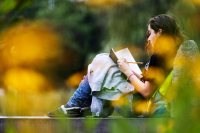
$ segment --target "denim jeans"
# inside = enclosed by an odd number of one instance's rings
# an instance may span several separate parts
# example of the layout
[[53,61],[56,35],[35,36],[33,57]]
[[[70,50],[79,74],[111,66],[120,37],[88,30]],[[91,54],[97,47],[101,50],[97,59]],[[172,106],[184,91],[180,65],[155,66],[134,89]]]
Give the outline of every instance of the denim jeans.
[[91,95],[91,89],[88,81],[88,77],[86,75],[79,85],[77,89],[74,93],[70,98],[66,105],[66,107],[79,107],[83,108],[84,107],[90,107],[91,109],[92,115],[98,117],[106,117],[112,114],[113,110],[113,108],[110,104],[110,101],[105,100],[97,98],[97,97]]
[[92,98],[90,85],[89,84],[87,75],[85,76],[84,76],[83,80],[82,80],[77,89],[74,93],[70,98],[66,105],[66,106],[75,107],[90,107]]

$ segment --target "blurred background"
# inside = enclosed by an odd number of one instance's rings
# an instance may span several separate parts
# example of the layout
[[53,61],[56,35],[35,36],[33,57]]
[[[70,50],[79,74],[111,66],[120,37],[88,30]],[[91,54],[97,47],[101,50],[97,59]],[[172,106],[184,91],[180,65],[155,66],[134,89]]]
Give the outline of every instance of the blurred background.
[[[54,110],[59,106],[67,101],[80,82],[87,71],[87,67],[97,53],[105,52],[109,52],[110,48],[118,49],[128,47],[137,61],[144,61],[148,60],[144,50],[145,42],[145,37],[148,19],[159,14],[166,13],[175,17],[186,39],[193,39],[199,46],[200,42],[200,0],[0,0],[0,92],[0,114],[8,116],[37,116],[46,115],[48,111]],[[183,125],[189,128],[194,125],[193,131],[197,131],[200,127],[196,125],[199,120],[200,102],[199,96],[200,94],[199,82],[195,81],[193,87],[185,85],[183,89],[173,93],[173,99],[175,94],[181,92],[181,96],[175,97],[176,105],[176,111],[180,119],[177,119],[177,122],[169,122],[166,126],[160,125],[157,129],[162,132],[171,131],[176,128],[180,132]],[[200,74],[199,68],[200,64],[197,59],[197,64],[188,70],[194,70],[191,75],[195,77]],[[195,124],[186,124],[187,120],[192,120]]]

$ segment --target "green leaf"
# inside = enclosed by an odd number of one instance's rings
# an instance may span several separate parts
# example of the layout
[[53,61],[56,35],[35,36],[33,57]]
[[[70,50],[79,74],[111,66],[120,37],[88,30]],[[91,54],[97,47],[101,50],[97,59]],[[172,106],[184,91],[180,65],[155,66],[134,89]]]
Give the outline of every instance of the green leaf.
[[15,7],[17,2],[15,1],[17,0],[3,0],[3,1],[0,5],[0,12],[1,12],[5,13],[10,11],[11,10]]

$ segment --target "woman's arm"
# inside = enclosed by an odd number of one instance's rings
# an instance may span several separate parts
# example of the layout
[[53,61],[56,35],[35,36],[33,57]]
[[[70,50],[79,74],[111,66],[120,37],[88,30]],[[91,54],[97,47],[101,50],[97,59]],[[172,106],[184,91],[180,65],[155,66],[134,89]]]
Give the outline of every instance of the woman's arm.
[[125,59],[120,59],[117,61],[120,71],[122,72],[126,75],[133,86],[134,86],[137,91],[138,92],[146,98],[150,97],[154,91],[154,88],[152,84],[148,81],[143,82],[143,81],[140,80],[141,78],[132,71],[127,62]]

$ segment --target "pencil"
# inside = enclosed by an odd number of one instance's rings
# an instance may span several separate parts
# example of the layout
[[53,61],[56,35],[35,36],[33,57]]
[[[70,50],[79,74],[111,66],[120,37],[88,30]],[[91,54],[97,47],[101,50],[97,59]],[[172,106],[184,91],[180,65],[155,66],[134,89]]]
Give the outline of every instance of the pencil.
[[129,62],[127,63],[138,64],[143,64],[143,62]]

